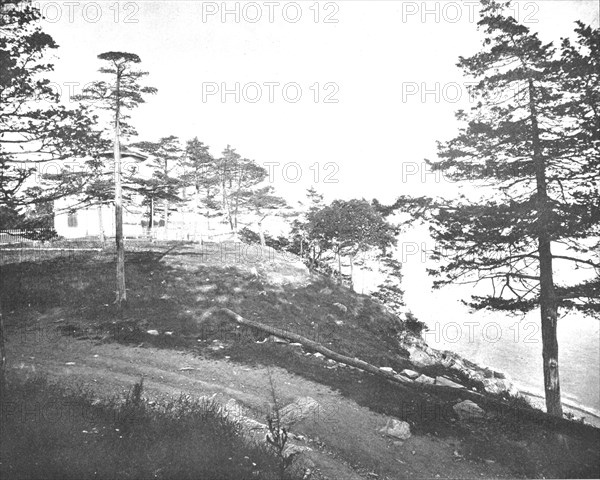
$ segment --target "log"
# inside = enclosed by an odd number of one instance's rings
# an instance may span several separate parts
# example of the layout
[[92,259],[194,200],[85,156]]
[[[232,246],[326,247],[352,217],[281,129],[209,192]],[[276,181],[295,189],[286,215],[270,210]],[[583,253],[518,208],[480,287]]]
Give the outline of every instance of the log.
[[199,321],[201,323],[214,314],[219,313],[223,314],[233,321],[241,325],[248,326],[264,332],[270,334],[295,342],[300,343],[305,346],[320,353],[326,357],[341,363],[347,364],[369,373],[380,376],[390,381],[403,384],[412,383],[412,380],[399,374],[394,375],[362,360],[342,355],[329,349],[314,341],[300,335],[275,327],[263,324],[259,322],[247,319],[236,313],[224,307],[212,307],[203,313]]
[[220,312],[230,320],[238,324],[251,327],[269,334],[299,343],[314,350],[335,361],[349,365],[387,380],[393,383],[402,385],[411,384],[412,387],[435,395],[444,392],[458,399],[469,399],[479,404],[486,410],[494,412],[499,415],[512,417],[512,419],[521,421],[528,420],[540,423],[551,430],[576,431],[593,435],[597,435],[598,429],[588,424],[581,424],[570,420],[549,415],[541,410],[511,406],[506,401],[465,389],[458,390],[454,388],[441,385],[416,383],[408,378],[398,374],[394,375],[362,360],[345,356],[331,350],[314,341],[295,333],[247,319],[225,307],[211,307],[203,313],[199,320],[200,324],[213,315]]

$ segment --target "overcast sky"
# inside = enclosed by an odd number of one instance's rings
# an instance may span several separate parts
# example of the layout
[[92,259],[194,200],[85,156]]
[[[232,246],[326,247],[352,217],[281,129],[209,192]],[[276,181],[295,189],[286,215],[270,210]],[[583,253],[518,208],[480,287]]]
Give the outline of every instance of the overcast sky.
[[[400,193],[436,194],[449,186],[422,169],[422,159],[435,157],[435,141],[449,138],[457,131],[453,111],[470,104],[461,73],[455,65],[460,55],[470,55],[479,49],[482,36],[477,30],[478,6],[475,1],[421,2],[402,1],[272,2],[215,2],[185,1],[99,2],[39,2],[46,17],[44,28],[59,44],[54,78],[68,98],[68,81],[81,85],[100,77],[98,54],[109,50],[133,52],[141,57],[147,84],[158,88],[158,92],[133,114],[133,122],[144,141],[174,134],[185,140],[196,136],[210,146],[216,156],[230,143],[241,154],[262,164],[272,162],[273,183],[283,195],[298,196],[313,183],[328,199],[362,197],[390,202]],[[545,1],[516,1],[513,14],[549,41],[571,34],[576,19],[598,25],[598,1]]]

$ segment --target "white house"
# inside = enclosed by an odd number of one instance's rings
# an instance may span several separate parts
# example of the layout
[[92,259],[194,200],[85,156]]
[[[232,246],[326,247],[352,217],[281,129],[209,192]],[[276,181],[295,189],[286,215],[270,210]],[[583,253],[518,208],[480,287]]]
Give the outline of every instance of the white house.
[[[107,237],[115,234],[115,210],[113,205],[106,205],[80,208],[78,204],[79,200],[77,196],[68,196],[54,201],[54,227],[58,235],[67,238],[81,238],[93,236],[100,236],[103,231]],[[143,199],[141,195],[134,194],[130,202],[124,205],[123,218],[123,232],[125,237],[139,237],[146,234],[142,224],[144,209],[141,203]],[[133,174],[143,176],[148,173],[144,163],[148,156],[131,150],[123,150],[121,158],[124,175]],[[109,160],[112,156],[112,152],[107,152],[103,155]]]
[[[228,224],[224,220],[215,218],[209,220],[197,214],[192,187],[183,188],[180,196],[184,201],[176,210],[169,213],[168,229],[162,226],[163,208],[162,203],[154,208],[154,227],[148,230],[148,206],[143,205],[144,196],[134,193],[129,195],[131,200],[124,202],[123,217],[123,233],[125,238],[134,238],[147,237],[151,230],[153,238],[180,240],[222,239],[232,234]],[[107,238],[115,235],[115,210],[113,205],[81,207],[77,195],[57,199],[54,203],[54,228],[59,236],[67,238],[101,237],[102,231]],[[125,179],[134,175],[139,178],[150,178],[154,172],[147,163],[148,156],[130,149],[123,149],[121,158],[123,175]],[[112,160],[112,152],[106,152],[107,164]]]

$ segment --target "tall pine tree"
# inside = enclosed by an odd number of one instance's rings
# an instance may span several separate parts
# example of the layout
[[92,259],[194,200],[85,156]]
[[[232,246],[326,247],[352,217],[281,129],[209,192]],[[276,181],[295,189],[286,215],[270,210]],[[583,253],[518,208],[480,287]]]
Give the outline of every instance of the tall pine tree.
[[[600,90],[598,62],[598,31],[578,24],[576,45],[563,40],[561,56],[552,44],[545,44],[530,29],[504,13],[505,3],[483,0],[479,25],[485,35],[482,51],[472,56],[460,59],[458,66],[475,82],[470,90],[475,104],[468,112],[458,111],[457,118],[464,126],[455,138],[439,145],[439,161],[432,163],[433,170],[442,171],[446,178],[469,186],[459,200],[446,202],[426,198],[416,199],[399,198],[395,206],[410,205],[414,211],[430,216],[437,257],[446,260],[433,273],[441,277],[434,285],[487,282],[492,293],[475,297],[467,304],[476,309],[485,308],[513,312],[524,312],[540,308],[543,349],[543,368],[547,412],[562,417],[557,332],[559,310],[573,309],[592,314],[600,313],[600,260],[591,240],[600,236],[600,202],[598,194],[598,181]],[[587,269],[586,275],[574,276],[574,269]]]
[[97,56],[100,60],[107,62],[107,66],[101,68],[99,72],[109,75],[110,81],[96,81],[87,86],[80,99],[94,101],[95,105],[110,112],[110,122],[112,126],[114,167],[115,199],[115,234],[117,255],[116,270],[117,285],[115,302],[119,310],[126,301],[125,272],[125,249],[123,239],[123,205],[121,155],[121,139],[125,136],[136,134],[135,129],[125,121],[129,118],[126,111],[134,108],[145,102],[143,94],[156,94],[156,89],[152,87],[144,87],[140,85],[140,79],[148,73],[136,70],[131,66],[141,62],[138,55],[125,52],[106,52]]

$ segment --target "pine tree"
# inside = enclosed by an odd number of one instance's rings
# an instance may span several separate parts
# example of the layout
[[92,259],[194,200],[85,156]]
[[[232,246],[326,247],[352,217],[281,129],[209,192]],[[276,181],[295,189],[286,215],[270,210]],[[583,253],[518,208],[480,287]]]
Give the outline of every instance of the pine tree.
[[71,192],[60,186],[50,184],[41,186],[42,175],[35,177],[48,162],[59,163],[63,161],[86,157],[95,147],[100,135],[94,132],[95,118],[86,107],[70,109],[61,104],[60,94],[52,89],[50,80],[43,77],[53,70],[53,65],[46,60],[46,55],[59,48],[51,36],[42,31],[39,25],[41,14],[36,6],[23,1],[7,0],[0,6],[0,204],[5,215],[19,215],[25,206],[49,201]]
[[163,205],[163,224],[166,232],[168,232],[169,216],[172,203],[177,203],[181,201],[178,192],[184,184],[180,178],[175,174],[175,169],[179,164],[183,155],[183,151],[176,136],[162,137],[158,142],[140,142],[130,145],[150,155],[149,164],[153,171],[151,178],[140,178],[135,181],[139,184],[138,192],[144,195],[146,204],[150,207],[149,218],[149,229],[152,229],[156,200],[161,201]]
[[123,52],[106,52],[98,55],[99,59],[108,63],[107,67],[102,67],[99,71],[112,77],[109,81],[96,81],[86,87],[80,100],[92,100],[94,105],[109,111],[111,116],[113,139],[115,197],[115,236],[117,255],[117,283],[115,303],[120,311],[126,301],[125,272],[125,249],[123,239],[123,204],[121,158],[121,139],[125,136],[136,135],[135,129],[125,121],[129,118],[125,111],[132,109],[145,102],[143,94],[156,94],[156,89],[152,87],[142,87],[138,81],[148,73],[131,69],[133,64],[141,63],[140,57],[135,54]]
[[221,188],[222,202],[222,208],[230,225],[231,231],[237,234],[239,217],[241,212],[250,208],[249,201],[254,193],[259,184],[263,182],[268,176],[266,169],[258,164],[254,161],[243,157],[237,153],[235,149],[228,145],[217,164],[217,174]]
[[[558,359],[557,324],[560,310],[574,309],[588,313],[600,313],[600,290],[598,249],[594,252],[589,239],[600,236],[600,201],[598,183],[600,88],[598,62],[598,31],[579,24],[576,47],[565,39],[560,58],[552,44],[543,44],[535,32],[503,13],[505,4],[490,0],[484,0],[479,23],[485,34],[482,51],[468,58],[460,58],[458,65],[475,82],[470,91],[476,102],[469,112],[459,111],[456,118],[465,125],[454,139],[439,145],[439,161],[432,163],[433,170],[442,171],[446,178],[469,186],[458,201],[400,198],[394,206],[409,205],[422,215],[431,216],[436,258],[445,260],[433,273],[441,277],[434,285],[489,282],[491,294],[473,297],[468,304],[475,309],[485,308],[510,312],[524,312],[540,308],[543,346],[543,367],[547,412],[562,417]],[[589,269],[586,279],[573,281],[570,277],[569,268]]]
[[218,192],[219,180],[217,174],[217,165],[214,158],[210,153],[208,147],[196,137],[187,142],[184,155],[180,161],[180,166],[183,172],[181,178],[184,184],[193,188],[194,194],[193,202],[194,202],[193,208],[196,218],[196,229],[201,231],[199,218],[203,216],[206,220],[206,225],[208,230],[211,216],[211,212],[219,209],[219,204],[216,199]]

